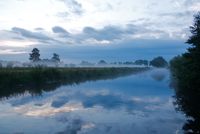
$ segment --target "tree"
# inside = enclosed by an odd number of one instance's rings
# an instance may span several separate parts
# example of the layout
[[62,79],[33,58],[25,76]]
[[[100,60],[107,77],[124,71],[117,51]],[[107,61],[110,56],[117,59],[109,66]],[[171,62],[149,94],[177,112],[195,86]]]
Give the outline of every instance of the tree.
[[137,60],[133,63],[136,65],[143,65],[148,66],[148,61],[146,60]]
[[160,68],[163,67],[167,67],[168,65],[167,61],[162,57],[160,56],[155,58],[151,61],[150,60],[150,65],[156,67]]
[[170,61],[170,67],[176,85],[174,86],[176,93],[176,99],[175,103],[178,107],[177,108],[182,111],[188,116],[186,117],[190,117],[183,127],[183,130],[187,133],[192,133],[196,134],[200,133],[200,102],[199,104],[200,98],[200,84],[199,86],[200,80],[200,12],[195,15],[194,16],[194,24],[190,28],[191,35],[187,41],[188,44],[191,45],[187,52],[181,55],[174,58]]
[[39,61],[40,60],[40,56],[39,51],[37,48],[34,48],[32,51],[32,53],[30,53],[30,58],[28,59],[34,62]]
[[97,63],[100,65],[106,65],[107,64],[106,61],[102,60],[101,60]]
[[52,60],[56,62],[60,62],[60,58],[58,54],[54,53],[53,54]]
[[199,68],[200,64],[200,61],[199,63],[200,59],[200,12],[195,15],[194,16],[194,22],[193,26],[190,26],[190,31],[192,35],[189,38],[186,43],[190,44],[191,46],[188,50],[188,52],[184,54],[183,53],[183,57],[185,57],[188,61],[189,62],[190,60],[190,64],[192,64],[194,68],[198,66]]

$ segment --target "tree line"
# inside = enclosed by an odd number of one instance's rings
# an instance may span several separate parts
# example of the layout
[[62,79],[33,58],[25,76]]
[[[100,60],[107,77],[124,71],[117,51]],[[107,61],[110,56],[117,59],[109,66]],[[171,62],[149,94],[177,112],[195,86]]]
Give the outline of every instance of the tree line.
[[[168,62],[161,56],[159,56],[150,61],[146,60],[137,60],[134,62],[118,62],[118,64],[133,65],[141,65],[147,66],[151,65],[149,66],[159,67],[157,68],[162,67],[166,67],[168,66]],[[30,55],[29,60],[33,62],[36,62],[41,61],[40,56],[40,52],[38,48],[34,48],[30,54],[28,55]],[[51,59],[51,61],[58,62],[60,62],[60,58],[58,54],[54,53],[53,54],[53,55]],[[105,65],[108,63],[104,60],[100,60],[98,63],[98,65]],[[86,65],[92,64],[86,61],[82,61],[81,64]],[[117,64],[115,61],[113,64]]]
[[[40,52],[38,48],[33,48],[32,52],[28,55],[30,55],[29,60],[33,62],[41,61],[40,56]],[[54,53],[53,54],[53,55],[51,59],[51,61],[58,62],[60,62],[60,58],[58,54]]]
[[182,53],[184,54],[178,56],[171,60],[170,65],[171,71],[173,76],[173,80],[174,80],[173,84],[175,88],[176,96],[175,95],[176,100],[175,104],[178,106],[178,110],[183,111],[186,115],[188,118],[189,116],[188,121],[184,124],[183,129],[187,134],[199,134],[200,132],[200,80],[200,12],[195,15],[194,16],[194,23],[190,28],[191,35],[187,41],[185,42],[190,45],[186,53]]

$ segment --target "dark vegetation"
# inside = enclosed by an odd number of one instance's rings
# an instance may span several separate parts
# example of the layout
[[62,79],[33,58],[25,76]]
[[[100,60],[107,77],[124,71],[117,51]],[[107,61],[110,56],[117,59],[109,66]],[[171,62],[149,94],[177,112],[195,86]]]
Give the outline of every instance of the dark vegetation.
[[[30,55],[29,60],[33,62],[37,62],[41,60],[40,57],[40,50],[37,48],[33,48],[32,52],[28,55]],[[60,62],[60,58],[58,54],[54,53],[53,54],[53,55],[51,59],[49,60],[56,62]],[[45,59],[43,60],[47,60],[49,59]]]
[[133,63],[136,65],[143,65],[148,66],[148,60],[137,60]]
[[151,61],[150,62],[150,66],[156,67],[159,68],[167,67],[168,65],[167,61],[162,57],[160,56],[155,58]]
[[115,78],[120,76],[129,75],[135,73],[141,72],[150,69],[148,68],[45,68],[37,67],[35,68],[11,68],[13,69],[5,68],[1,68],[0,71],[0,98],[7,98],[16,95],[25,94],[23,93],[28,92],[33,95],[37,95],[42,94],[43,91],[49,91],[54,90],[58,87],[62,85],[69,85],[78,84],[82,82],[89,81],[93,81],[103,79],[108,79]]
[[182,111],[189,117],[190,117],[187,122],[183,127],[184,130],[186,134],[199,134],[200,132],[200,12],[194,16],[194,22],[193,26],[189,27],[192,34],[187,41],[187,43],[191,45],[188,49],[188,51],[180,56],[175,57],[170,63],[171,70],[173,78],[175,82],[174,88],[175,86],[176,96],[175,95],[176,100],[175,103],[177,107],[177,109]]

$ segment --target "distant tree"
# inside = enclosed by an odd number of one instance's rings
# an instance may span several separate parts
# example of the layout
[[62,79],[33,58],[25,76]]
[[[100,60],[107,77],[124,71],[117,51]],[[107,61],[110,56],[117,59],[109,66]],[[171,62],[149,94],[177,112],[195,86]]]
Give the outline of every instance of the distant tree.
[[4,67],[3,66],[1,62],[0,64],[0,68]]
[[34,48],[32,51],[32,53],[30,53],[29,61],[30,60],[32,61],[35,62],[40,60],[40,56],[39,51],[37,48]]
[[148,61],[146,60],[137,60],[133,63],[136,65],[143,65],[148,66]]
[[122,64],[128,65],[130,65],[134,64],[134,63],[130,61],[127,61]]
[[52,60],[56,62],[60,62],[60,58],[58,54],[54,53],[53,54]]
[[107,62],[103,60],[101,60],[97,63],[100,65],[104,65],[108,63]]
[[160,68],[165,67],[169,66],[168,65],[167,61],[162,57],[160,56],[155,58],[151,61],[150,60],[150,65],[156,67]]

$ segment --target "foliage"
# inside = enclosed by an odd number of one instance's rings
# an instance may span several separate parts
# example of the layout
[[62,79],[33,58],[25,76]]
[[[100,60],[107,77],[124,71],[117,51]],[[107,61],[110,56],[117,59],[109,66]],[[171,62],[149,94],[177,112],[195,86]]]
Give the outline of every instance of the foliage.
[[175,57],[175,58],[170,61],[170,68],[172,73],[172,77],[175,81],[176,85],[174,86],[176,90],[175,89],[176,93],[175,99],[176,98],[175,104],[178,106],[178,110],[180,110],[184,112],[188,117],[192,117],[192,119],[188,119],[187,123],[182,127],[185,131],[185,133],[193,133],[195,134],[200,133],[200,105],[199,100],[200,102],[200,12],[194,16],[194,25],[190,27],[190,30],[192,34],[187,41],[187,43],[191,45],[188,49],[188,51],[180,56]]
[[165,67],[169,66],[168,65],[167,61],[162,57],[160,56],[155,58],[151,61],[150,60],[150,65],[156,67],[160,68]]
[[40,56],[39,51],[37,48],[34,48],[32,51],[32,53],[30,53],[30,58],[28,59],[34,62],[39,61],[40,60]]
[[60,62],[60,58],[58,54],[54,53],[53,54],[52,60],[56,62]]
[[133,63],[136,65],[143,65],[148,66],[148,61],[146,60],[137,60]]
[[108,63],[107,62],[103,60],[101,60],[97,63],[100,65],[104,65]]
[[94,80],[103,79],[115,78],[120,76],[127,75],[144,71],[148,69],[149,68],[46,68],[38,67],[32,68],[28,67],[30,68],[1,68],[0,71],[0,98],[11,97],[9,96],[15,95],[22,94],[28,91],[29,92],[34,95],[35,94],[41,94],[43,90],[44,91],[49,91],[54,90],[58,87],[62,85],[77,84],[82,82]]

